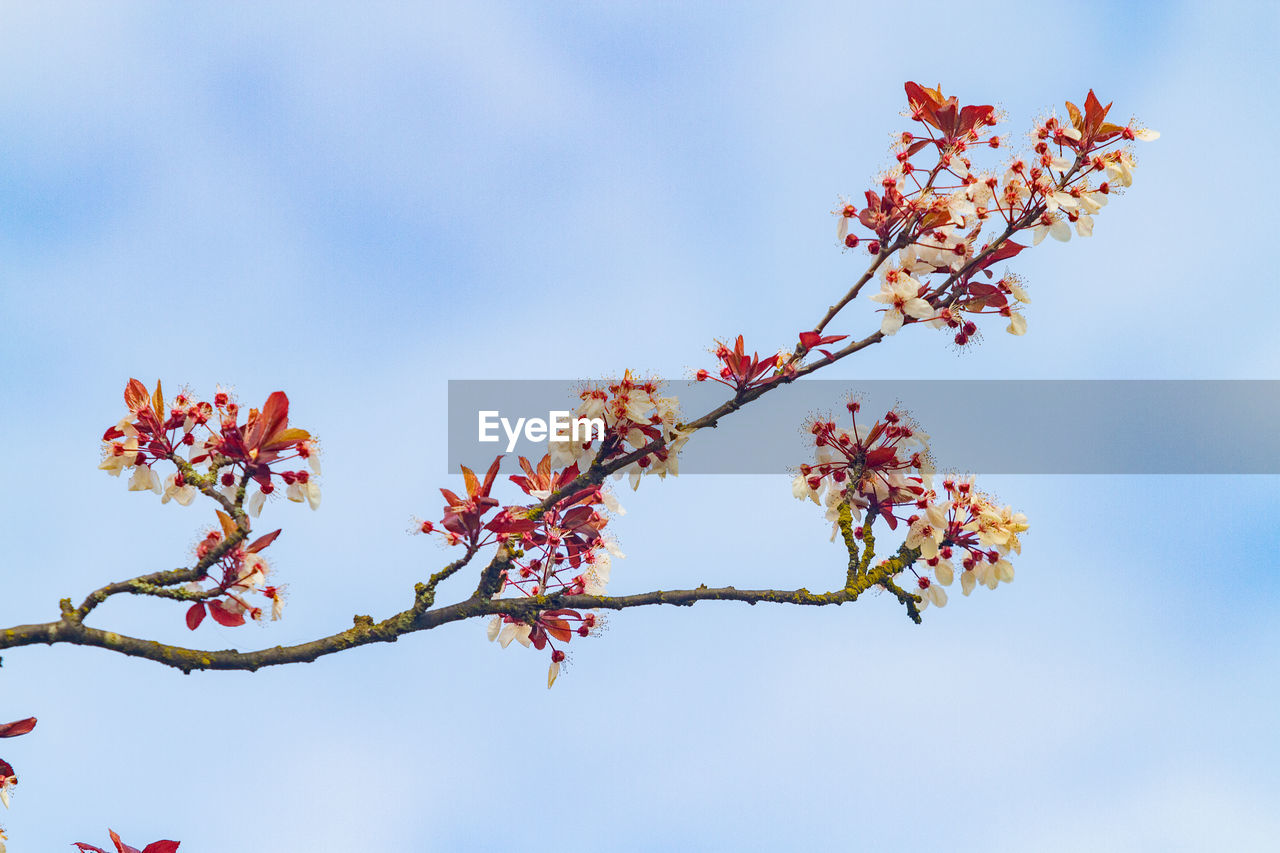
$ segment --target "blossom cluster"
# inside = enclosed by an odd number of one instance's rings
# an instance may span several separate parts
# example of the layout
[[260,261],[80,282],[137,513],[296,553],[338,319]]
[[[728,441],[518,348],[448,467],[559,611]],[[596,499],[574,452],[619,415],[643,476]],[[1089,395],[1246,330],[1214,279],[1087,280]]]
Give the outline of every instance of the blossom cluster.
[[[832,419],[815,419],[809,427],[815,444],[815,463],[802,465],[792,484],[793,496],[827,506],[827,519],[833,523],[832,538],[837,533],[841,508],[847,505],[852,519],[861,522],[864,509],[868,513],[867,526],[878,517],[894,530],[901,521],[909,525],[905,545],[920,555],[909,567],[920,591],[921,607],[947,604],[945,588],[955,581],[955,560],[960,563],[962,592],[968,596],[979,583],[993,589],[1001,582],[1012,582],[1014,571],[1007,554],[1022,552],[1018,535],[1028,529],[1026,517],[975,489],[973,477],[944,477],[941,495],[932,487],[935,473],[927,437],[906,413],[893,408],[869,426],[860,426],[854,418],[851,428],[839,427]],[[853,400],[847,410],[855,417],[861,406]],[[866,528],[860,526],[853,532],[860,538]]]
[[[130,413],[103,434],[103,458],[99,468],[115,476],[132,469],[129,490],[156,492],[164,504],[172,500],[188,506],[199,492],[221,496],[227,503],[239,505],[242,490],[251,482],[257,487],[245,505],[250,515],[257,517],[269,497],[282,486],[286,499],[307,503],[316,510],[322,498],[317,477],[321,469],[316,442],[306,430],[288,426],[288,398],[281,390],[271,394],[262,409],[243,410],[229,392],[219,389],[212,401],[197,400],[186,390],[176,395],[167,407],[160,382],[152,393],[137,379],[130,380],[123,395]],[[161,462],[172,463],[176,471],[161,473]]]
[[928,444],[928,437],[905,412],[892,409],[869,426],[857,424],[856,417],[862,406],[854,399],[845,408],[854,417],[850,428],[840,427],[831,418],[814,418],[808,428],[816,447],[814,464],[802,464],[792,484],[793,496],[827,506],[827,520],[832,522],[835,537],[841,505],[848,505],[853,519],[861,521],[863,510],[882,518],[895,530],[904,507],[915,507],[930,487],[934,470]]
[[614,473],[616,478],[628,477],[633,489],[637,489],[642,475],[655,475],[664,479],[668,474],[679,475],[678,455],[691,433],[676,428],[679,421],[679,404],[677,398],[663,394],[662,383],[657,379],[633,377],[628,370],[621,379],[591,384],[579,392],[580,403],[575,411],[574,418],[601,419],[606,424],[603,438],[594,432],[587,441],[549,441],[551,465],[556,468],[576,464],[581,471],[594,462],[602,465],[624,456],[631,455],[661,440],[661,446],[634,459]]
[[[535,466],[523,456],[518,460],[525,474],[508,477],[523,493],[538,502],[538,506],[501,506],[491,495],[502,457],[495,459],[483,480],[463,466],[466,498],[441,488],[447,504],[440,524],[415,520],[415,532],[441,534],[450,545],[464,545],[470,550],[497,544],[506,558],[496,597],[524,598],[568,594],[604,595],[610,577],[612,558],[624,556],[614,541],[603,532],[610,519],[606,512],[625,513],[611,493],[601,486],[572,487],[579,474],[577,463],[555,470],[549,453]],[[526,647],[551,651],[548,688],[555,682],[567,655],[559,645],[600,632],[602,616],[567,608],[547,608],[528,618],[505,614],[494,615],[488,626],[488,637],[506,647],[514,641]],[[560,496],[547,505],[554,494]]]
[[191,504],[198,493],[214,499],[227,511],[217,510],[219,528],[209,531],[195,547],[195,556],[204,573],[178,590],[163,590],[164,596],[193,602],[186,612],[186,625],[195,631],[207,616],[229,628],[262,619],[268,611],[274,621],[283,615],[283,586],[268,583],[269,567],[261,552],[278,537],[279,529],[244,545],[239,523],[230,515],[258,517],[269,497],[281,491],[287,499],[319,508],[321,496],[318,478],[321,468],[317,443],[308,431],[289,426],[289,399],[283,391],[272,392],[261,409],[243,410],[230,392],[219,389],[211,400],[200,400],[184,389],[167,404],[159,381],[151,392],[138,379],[130,379],[123,394],[129,414],[104,432],[103,459],[99,467],[115,477],[130,469],[129,490],[157,492],[163,503]]
[[[506,560],[496,597],[526,598],[544,596],[605,594],[613,558],[623,556],[615,541],[604,533],[610,513],[625,513],[611,492],[599,485],[578,483],[580,476],[592,466],[626,461],[614,473],[615,478],[627,477],[634,490],[644,475],[678,475],[678,454],[691,433],[678,428],[679,406],[677,398],[665,395],[659,380],[635,377],[629,370],[619,379],[589,384],[581,390],[574,417],[603,422],[604,431],[594,430],[583,440],[549,440],[548,453],[535,465],[523,456],[518,459],[524,474],[508,477],[535,505],[502,505],[492,494],[503,457],[495,458],[483,478],[462,465],[465,495],[441,488],[446,504],[439,522],[412,520],[410,532],[440,535],[448,545],[465,547],[469,553],[497,544]],[[531,616],[499,614],[489,622],[488,637],[506,647],[512,642],[551,652],[548,687],[554,683],[567,656],[563,648],[574,636],[585,637],[599,632],[603,623],[599,614],[552,606]]]
[[[738,393],[770,384],[782,378],[792,376],[797,372],[791,353],[783,350],[772,356],[762,357],[757,353],[746,354],[744,336],[738,335],[732,348],[719,340],[713,352],[722,367],[714,374],[702,368],[696,372],[695,379],[700,382],[710,379],[726,386]],[[842,338],[831,338],[822,340],[828,342]]]
[[[276,530],[247,544],[239,544],[221,554],[206,571],[202,580],[189,582],[183,589],[195,600],[186,613],[186,625],[196,631],[207,615],[224,627],[236,627],[246,623],[246,617],[255,621],[263,619],[268,607],[272,621],[279,620],[283,613],[283,586],[266,583],[271,570],[260,552],[273,543],[282,531]],[[203,562],[224,540],[234,534],[236,526],[230,517],[218,510],[222,529],[210,531],[196,546],[195,555],[198,562]],[[260,596],[263,604],[255,605],[252,596]]]
[[[961,589],[967,597],[979,583],[994,590],[1000,582],[1013,582],[1014,570],[1007,557],[1010,552],[1021,554],[1021,545],[1018,535],[1028,530],[1027,517],[1008,506],[998,506],[991,497],[974,489],[974,478],[944,477],[942,496],[930,490],[917,505],[924,513],[907,519],[912,524],[904,544],[919,551],[921,558],[941,586],[949,586],[954,580],[954,560],[961,562]],[[943,606],[947,600],[945,591],[930,582],[928,577],[920,575],[917,580],[925,602]]]
[[[1091,89],[1082,109],[1067,101],[1067,121],[1051,115],[1039,121],[1031,132],[1032,152],[1008,158],[1002,176],[978,169],[971,158],[980,150],[1009,148],[1009,139],[992,134],[999,120],[992,105],[960,105],[956,98],[908,81],[906,87],[911,119],[921,125],[921,132],[904,131],[895,140],[895,165],[881,176],[879,191],[866,190],[863,208],[845,202],[836,211],[838,240],[849,249],[863,244],[883,261],[896,252],[893,262],[879,264],[880,291],[870,298],[884,304],[881,333],[892,336],[905,324],[919,322],[951,331],[958,346],[972,341],[978,330],[974,315],[998,315],[1009,321],[1006,330],[1018,336],[1027,330],[1021,307],[1030,301],[1017,279],[1005,275],[992,284],[992,265],[1015,256],[1027,245],[1011,239],[1020,232],[1031,231],[1030,242],[1036,245],[1046,236],[1069,241],[1073,225],[1078,236],[1091,236],[1096,215],[1118,188],[1131,186],[1135,162],[1128,142],[1155,140],[1160,134],[1133,124],[1119,125],[1105,121],[1111,105],[1103,106]],[[989,222],[1002,231],[983,237]]]

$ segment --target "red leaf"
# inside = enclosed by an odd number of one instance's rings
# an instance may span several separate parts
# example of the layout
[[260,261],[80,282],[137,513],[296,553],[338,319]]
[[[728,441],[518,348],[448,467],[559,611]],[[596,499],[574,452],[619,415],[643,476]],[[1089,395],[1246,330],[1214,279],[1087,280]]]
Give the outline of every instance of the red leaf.
[[215,510],[224,534],[228,539],[237,532],[238,528],[235,522],[225,513],[220,510]]
[[279,432],[287,427],[289,402],[286,394],[280,390],[271,394],[263,408],[248,429],[245,440],[249,449],[260,449]]
[[168,840],[154,842],[148,845],[141,853],[175,853],[178,849],[180,842]]
[[197,629],[202,622],[206,615],[206,608],[204,602],[197,602],[190,607],[187,612],[185,617],[188,628],[193,631]]
[[872,448],[866,453],[865,464],[867,468],[878,468],[894,460],[897,452],[895,447],[883,447]]
[[488,496],[497,475],[503,456],[499,455],[491,465],[486,474],[486,476],[481,488],[480,495]]
[[29,732],[35,727],[37,720],[34,716],[25,719],[2,725],[0,725],[0,738],[5,738],[23,735]]
[[479,480],[471,469],[465,466],[460,466],[464,481],[469,497],[473,498],[479,493],[480,489]]
[[149,405],[149,394],[145,385],[136,379],[131,378],[128,383],[124,393],[124,399],[130,411],[135,412]]
[[824,344],[834,343],[847,338],[847,335],[831,336],[823,336],[819,333],[815,331],[806,331],[800,333],[799,340],[802,346],[807,350],[811,350],[817,346]]
[[109,830],[109,834],[113,842],[117,848],[117,853],[142,853],[135,848],[122,842],[119,835],[113,830]]
[[272,544],[282,531],[279,529],[267,534],[257,539],[246,548],[246,552],[255,553],[259,552]]
[[235,627],[245,624],[245,618],[243,614],[234,612],[226,608],[221,600],[216,599],[208,602],[208,611],[215,621],[224,626],[229,627]]
[[572,630],[566,621],[559,619],[549,619],[543,616],[542,623],[547,632],[554,638],[562,642],[569,642],[572,637]]

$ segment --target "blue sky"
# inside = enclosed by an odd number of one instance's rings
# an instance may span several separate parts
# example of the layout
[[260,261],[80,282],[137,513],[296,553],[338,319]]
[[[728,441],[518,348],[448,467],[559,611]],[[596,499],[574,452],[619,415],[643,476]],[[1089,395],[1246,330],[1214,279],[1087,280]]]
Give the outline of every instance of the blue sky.
[[[125,380],[235,386],[246,403],[287,389],[296,419],[325,443],[324,507],[270,506],[265,521],[285,527],[273,561],[292,592],[284,623],[187,632],[178,608],[116,600],[95,613],[96,624],[134,635],[219,648],[294,644],[400,608],[447,552],[403,533],[408,515],[436,516],[444,471],[444,404],[447,379],[596,377],[630,367],[675,376],[707,364],[712,338],[743,333],[765,351],[793,341],[858,274],[860,258],[836,249],[831,209],[884,168],[909,78],[1004,108],[1011,132],[1089,88],[1164,133],[1141,152],[1135,187],[1102,211],[1092,240],[1043,245],[1016,260],[1034,296],[1025,339],[991,330],[979,349],[957,356],[939,336],[905,334],[832,369],[834,378],[1237,378],[1280,379],[1280,358],[1267,301],[1273,225],[1265,158],[1279,126],[1265,95],[1276,88],[1276,10],[1262,3],[912,6],[613,4],[254,5],[0,6],[0,401],[0,437],[9,451],[0,499],[5,625],[53,619],[59,598],[182,561],[208,521],[203,510],[162,505],[95,470],[100,431],[119,417]],[[15,852],[104,839],[109,824],[135,843],[178,837],[190,851],[548,849],[579,842],[612,849],[712,849],[1263,850],[1280,830],[1275,712],[1280,686],[1275,478],[1001,476],[983,484],[1032,519],[1015,584],[961,599],[914,626],[884,597],[820,611],[728,605],[618,613],[548,693],[544,657],[485,643],[482,624],[460,624],[299,667],[186,676],[93,649],[29,647],[4,653],[0,718],[40,717],[37,732],[3,745],[23,780],[4,823]],[[784,472],[772,477],[702,477],[642,485],[615,526],[628,558],[614,568],[614,592],[719,584],[828,587],[842,562],[814,508],[792,500]],[[849,332],[877,322],[865,303],[851,315]]]

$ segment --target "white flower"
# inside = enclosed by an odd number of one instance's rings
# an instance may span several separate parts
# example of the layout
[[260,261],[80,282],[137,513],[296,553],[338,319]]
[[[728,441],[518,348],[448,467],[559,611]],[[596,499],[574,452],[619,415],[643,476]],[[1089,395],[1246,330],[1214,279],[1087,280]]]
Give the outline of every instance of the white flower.
[[100,470],[105,470],[112,476],[118,477],[125,468],[131,467],[135,464],[138,448],[138,439],[135,431],[122,446],[122,453],[117,455],[115,451],[115,444],[109,443],[105,444],[106,455],[99,467]]
[[1079,197],[1080,207],[1083,212],[1091,214],[1097,212],[1109,202],[1108,194],[1096,191],[1083,191]]
[[927,577],[921,577],[918,582],[921,598],[918,608],[923,611],[930,603],[940,608],[945,606],[948,599],[945,591],[940,585],[932,583]]
[[264,558],[256,553],[247,553],[243,558],[240,575],[232,585],[230,589],[250,591],[264,585],[269,568]]
[[194,486],[185,484],[180,486],[178,482],[180,475],[174,475],[168,482],[161,499],[162,504],[168,503],[171,498],[184,507],[191,504],[198,491]]
[[1106,171],[1109,179],[1116,182],[1125,187],[1131,186],[1133,177],[1132,172],[1134,165],[1131,155],[1126,150],[1114,151],[1115,157],[1109,160],[1106,167]]
[[306,446],[308,453],[307,458],[308,464],[312,472],[318,475],[322,473],[322,469],[318,451],[313,442],[308,442]]
[[503,627],[498,636],[498,641],[502,648],[508,647],[513,640],[526,647],[531,646],[530,636],[532,628],[528,623],[508,623]]
[[605,507],[612,512],[620,516],[626,514],[626,510],[622,507],[614,494],[610,491],[601,491],[601,500]]
[[[810,486],[808,479],[802,474],[798,474],[793,481],[792,486],[792,491],[793,497],[802,500],[806,498],[811,500],[816,504],[820,505],[820,499],[821,489],[815,489]],[[820,482],[820,486],[824,485],[824,482]]]
[[1038,245],[1046,235],[1051,235],[1056,239],[1063,242],[1069,241],[1071,234],[1070,228],[1065,219],[1055,216],[1049,225],[1042,223],[1035,226],[1033,245]]
[[251,516],[258,517],[265,503],[266,498],[266,494],[260,490],[250,497],[248,504],[248,511]]
[[496,640],[502,628],[502,617],[495,615],[488,622],[486,631],[488,640],[492,642]]
[[934,266],[920,258],[916,243],[913,243],[899,251],[898,258],[899,265],[904,273],[911,275],[923,273],[927,274],[933,271]]
[[550,689],[554,683],[561,669],[561,665],[560,661],[553,658],[552,662],[549,667],[547,687]]
[[129,481],[128,490],[133,491],[141,491],[150,490],[160,495],[164,492],[159,478],[149,466],[144,465],[138,467]]
[[1047,194],[1045,200],[1045,204],[1048,211],[1054,212],[1061,208],[1069,210],[1075,210],[1079,205],[1079,201],[1074,197],[1068,193],[1058,191]]
[[1076,226],[1077,234],[1082,237],[1087,237],[1092,236],[1093,230],[1093,217],[1087,213],[1081,213],[1076,222]]
[[944,537],[944,530],[940,528],[934,528],[926,518],[919,518],[912,525],[905,542],[906,546],[910,548],[919,549],[923,558],[929,560],[937,557],[939,544]]
[[1020,336],[1025,334],[1027,327],[1025,318],[1019,311],[1011,310],[1009,315],[1010,323],[1006,331],[1016,336]]
[[973,572],[976,581],[985,585],[990,589],[995,589],[1000,582],[1011,583],[1014,578],[1014,570],[1011,563],[1001,557],[993,564],[983,560],[980,565],[976,566]]
[[886,335],[893,335],[900,329],[907,315],[920,320],[928,319],[934,312],[933,307],[926,301],[917,297],[921,284],[908,275],[899,271],[893,282],[887,279],[882,282],[882,291],[869,297],[873,301],[883,303],[891,306],[885,313],[882,321],[881,332]]
[[584,575],[585,582],[584,595],[605,595],[607,585],[611,576],[611,558],[608,552],[594,552],[594,561],[590,563]]
[[286,489],[286,498],[295,502],[307,502],[313,510],[318,509],[321,502],[321,492],[318,482],[313,478],[309,478],[305,484],[297,480]]
[[600,544],[613,556],[619,558],[625,558],[625,554],[620,549],[615,541],[605,536],[600,536]]

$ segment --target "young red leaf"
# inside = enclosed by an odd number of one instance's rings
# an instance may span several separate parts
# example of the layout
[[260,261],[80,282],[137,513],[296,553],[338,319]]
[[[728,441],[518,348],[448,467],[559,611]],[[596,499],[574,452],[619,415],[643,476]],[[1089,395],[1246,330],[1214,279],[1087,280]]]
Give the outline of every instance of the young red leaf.
[[815,331],[806,331],[800,333],[799,338],[801,344],[806,350],[810,350],[817,346],[824,344],[834,343],[846,339],[848,335],[828,336],[823,336],[819,333]]
[[562,642],[568,642],[572,639],[573,632],[566,621],[559,619],[549,619],[544,616],[542,623],[548,633],[554,638]]
[[307,440],[311,437],[308,431],[297,428],[286,428],[273,435],[268,437],[262,449],[266,451],[278,451],[286,448],[298,442]]
[[230,516],[219,510],[215,510],[217,516],[225,536],[229,538],[237,532],[237,526]]
[[229,627],[235,627],[245,624],[245,618],[243,614],[234,612],[226,608],[221,599],[216,599],[208,602],[208,611],[215,621],[224,626]]
[[480,489],[479,480],[471,469],[466,466],[460,466],[467,492],[469,497],[474,497],[479,493]]
[[289,402],[286,393],[277,390],[270,395],[262,410],[252,421],[246,433],[245,442],[252,452],[261,449],[287,427]]
[[113,830],[109,830],[109,834],[117,849],[117,853],[140,853],[142,852],[133,847],[122,842],[119,835]]
[[2,725],[0,725],[0,738],[5,738],[19,736],[28,733],[35,727],[37,720],[34,716],[25,719]]
[[141,853],[174,853],[179,849],[180,842],[168,840],[154,842],[148,845]]
[[267,534],[257,539],[246,548],[246,552],[255,553],[259,552],[272,544],[282,531],[279,529]]
[[480,494],[487,496],[489,494],[498,472],[503,456],[499,455],[491,465],[486,474],[486,476],[481,488]]
[[127,405],[131,412],[136,412],[149,404],[149,394],[145,385],[136,379],[131,378],[128,383],[124,393],[124,398]]
[[185,617],[186,623],[189,629],[193,631],[197,629],[204,619],[206,615],[206,608],[204,602],[196,602],[188,610]]

